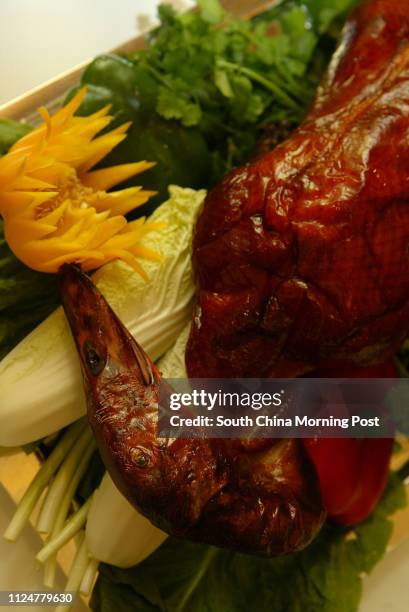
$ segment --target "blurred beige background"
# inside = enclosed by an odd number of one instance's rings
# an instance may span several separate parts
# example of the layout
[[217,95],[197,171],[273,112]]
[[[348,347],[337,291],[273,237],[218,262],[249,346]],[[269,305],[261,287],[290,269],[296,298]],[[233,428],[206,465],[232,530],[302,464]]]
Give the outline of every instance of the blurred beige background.
[[[159,0],[0,0],[0,105],[26,92],[32,88],[99,53],[110,49],[131,38],[154,21]],[[170,4],[186,6],[194,3],[188,0],[171,0]]]

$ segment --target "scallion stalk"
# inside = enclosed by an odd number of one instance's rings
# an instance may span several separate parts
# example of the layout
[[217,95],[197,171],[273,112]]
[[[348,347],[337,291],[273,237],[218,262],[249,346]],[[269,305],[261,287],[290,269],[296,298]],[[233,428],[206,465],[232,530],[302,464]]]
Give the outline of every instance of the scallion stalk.
[[[56,537],[63,527],[70,508],[73,502],[73,498],[81,479],[85,473],[92,455],[96,448],[96,442],[92,440],[85,451],[69,484],[62,498],[59,502],[58,512],[56,516],[55,521],[50,532],[50,540]],[[46,561],[44,571],[44,585],[52,588],[54,584],[56,568],[57,554],[55,554]]]
[[68,428],[61,440],[44,463],[26,491],[23,497],[18,505],[15,513],[4,535],[5,539],[11,541],[15,541],[20,535],[31,515],[42,493],[48,484],[50,480],[60,465],[75,443],[85,425],[85,419],[80,419]]
[[41,533],[50,533],[58,513],[60,504],[63,497],[79,463],[80,463],[85,451],[92,443],[92,433],[90,428],[86,427],[77,440],[69,453],[66,457],[58,471],[54,480],[49,488],[37,522],[37,531]]
[[[71,567],[67,582],[65,588],[65,592],[69,592],[78,593],[81,584],[89,563],[89,556],[84,531],[81,536],[81,541]],[[60,605],[55,608],[55,612],[66,612],[71,609],[72,606],[67,607],[67,605]]]
[[88,561],[88,565],[83,577],[80,587],[80,593],[88,597],[90,594],[97,576],[98,569],[99,563],[96,559],[92,558]]
[[39,562],[44,563],[51,557],[80,531],[86,522],[87,516],[92,500],[92,496],[90,496],[77,512],[71,516],[62,530],[58,533],[56,537],[49,540],[36,556],[36,558]]

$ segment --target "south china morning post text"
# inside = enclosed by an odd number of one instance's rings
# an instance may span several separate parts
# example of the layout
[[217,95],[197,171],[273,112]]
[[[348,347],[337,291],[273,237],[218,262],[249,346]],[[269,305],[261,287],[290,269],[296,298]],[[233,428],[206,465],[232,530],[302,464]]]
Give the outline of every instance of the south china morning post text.
[[[345,429],[358,426],[367,427],[380,427],[380,417],[364,418],[358,415],[353,415],[349,417],[336,417],[332,415],[325,417],[310,417],[306,415],[300,415],[281,417],[275,415],[261,414],[253,416],[248,414],[234,417],[223,414],[218,414],[213,417],[202,414],[195,416],[182,416],[178,414],[170,416],[170,426],[175,427],[244,427],[271,427],[275,428],[302,427],[327,427],[331,428],[338,427]],[[232,406],[241,407],[247,407],[254,411],[258,411],[268,407],[281,407],[283,403],[282,392],[271,393],[225,392],[219,390],[215,393],[194,390],[191,394],[174,392],[170,396],[170,410],[179,412],[182,408],[193,407],[199,407],[208,412]]]
[[392,386],[391,379],[364,380],[366,381],[327,379],[294,379],[290,380],[264,379],[237,379],[231,380],[202,379],[198,380],[167,381],[164,392],[159,395],[158,433],[160,437],[254,438],[311,437],[389,437],[393,435],[396,427],[393,414],[388,405],[388,399]]

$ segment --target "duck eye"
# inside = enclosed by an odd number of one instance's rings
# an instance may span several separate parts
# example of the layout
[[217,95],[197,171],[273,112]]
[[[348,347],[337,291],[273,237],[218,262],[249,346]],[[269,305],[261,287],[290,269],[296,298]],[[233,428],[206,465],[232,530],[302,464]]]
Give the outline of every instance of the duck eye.
[[83,346],[83,351],[86,364],[89,370],[93,376],[99,375],[104,368],[106,364],[105,357],[101,356],[100,354],[90,341],[87,340]]
[[136,447],[131,450],[131,457],[134,464],[139,468],[146,468],[151,464],[151,460],[150,455],[147,450],[141,447]]

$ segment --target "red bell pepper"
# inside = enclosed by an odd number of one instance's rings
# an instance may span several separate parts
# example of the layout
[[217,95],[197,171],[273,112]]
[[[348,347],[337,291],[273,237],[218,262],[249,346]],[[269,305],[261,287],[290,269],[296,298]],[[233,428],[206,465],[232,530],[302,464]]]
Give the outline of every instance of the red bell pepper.
[[[367,439],[343,438],[314,438],[304,440],[304,445],[316,468],[319,476],[323,501],[328,514],[328,518],[340,524],[347,525],[358,523],[366,518],[371,513],[378,502],[384,490],[386,484],[393,445],[393,438]],[[391,363],[383,365],[370,368],[340,368],[335,371],[323,370],[314,372],[313,376],[325,378],[331,376],[342,378],[394,378],[398,376],[395,366]]]

